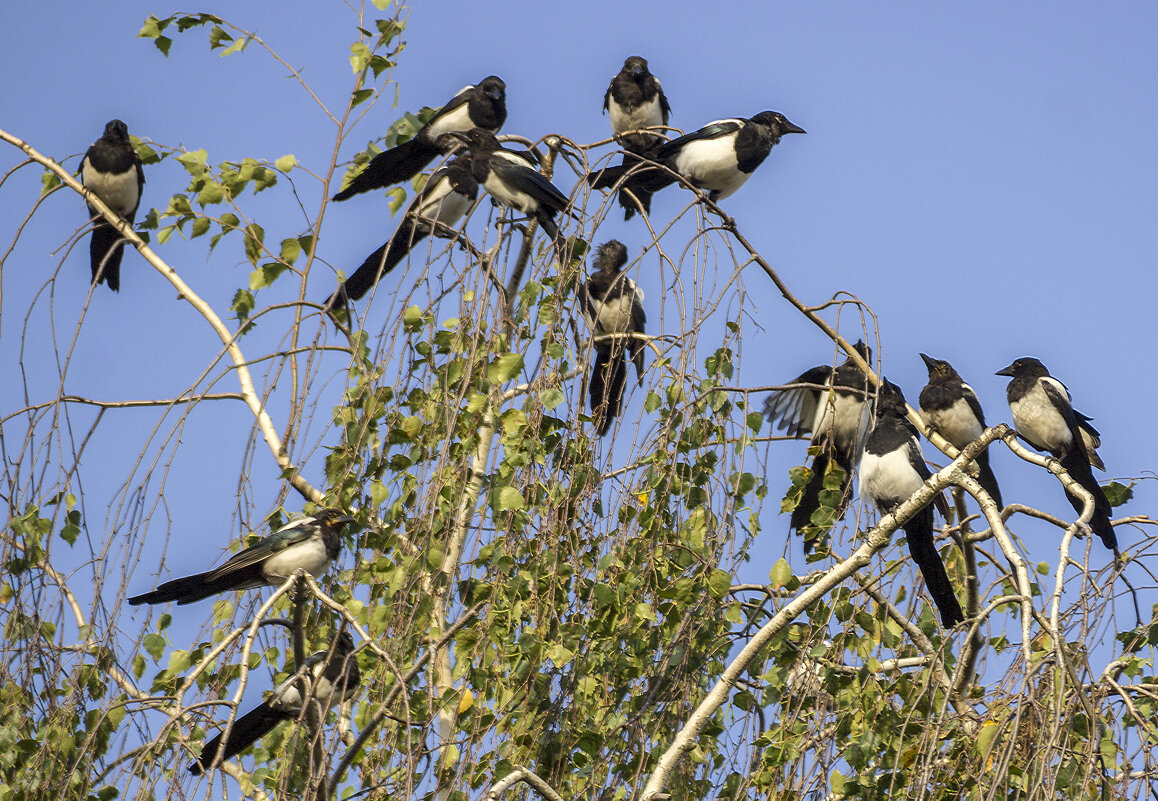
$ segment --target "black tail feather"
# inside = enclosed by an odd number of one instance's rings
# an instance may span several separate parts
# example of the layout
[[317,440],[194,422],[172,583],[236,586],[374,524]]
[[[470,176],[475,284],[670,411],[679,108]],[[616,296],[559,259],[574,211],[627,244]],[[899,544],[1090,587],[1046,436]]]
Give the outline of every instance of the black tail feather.
[[979,470],[979,483],[993,499],[999,509],[1004,508],[1001,493],[995,476],[990,466],[988,450],[984,450],[980,454],[976,460]]
[[373,157],[364,171],[354,177],[349,186],[332,197],[333,201],[343,201],[355,195],[376,189],[388,187],[410,179],[420,172],[441,152],[437,146],[422,142],[417,137]]
[[393,237],[369,255],[364,261],[336,292],[327,301],[327,308],[336,310],[344,307],[347,301],[359,300],[385,275],[390,272],[403,260],[416,244],[428,236],[428,232],[420,230],[416,231],[412,220],[408,218],[401,223]]
[[[835,508],[834,523],[843,517],[852,498],[851,488],[852,480],[851,465],[845,465],[845,460],[837,456],[830,458],[829,453],[823,451],[816,455],[811,466],[811,477],[802,491],[801,497],[790,518],[790,528],[802,534],[805,528],[815,525],[812,521],[813,514],[821,507],[820,494],[824,488],[825,475],[831,466],[843,471],[841,486],[841,497]],[[806,541],[806,551],[811,548]]]
[[611,426],[613,419],[620,414],[626,381],[626,361],[622,347],[597,348],[589,388],[589,400],[596,433],[601,436],[607,433]]
[[92,278],[92,283],[97,284],[104,281],[112,291],[119,291],[119,274],[124,252],[124,242],[118,230],[105,222],[99,221],[95,224],[90,243],[90,255]]
[[[229,738],[221,758],[227,760],[243,751],[256,741],[270,732],[277,724],[291,717],[286,713],[275,709],[264,702],[236,720],[230,730]],[[199,775],[213,763],[221,746],[221,736],[218,735],[205,744],[198,759],[189,765],[188,770],[192,775]]]
[[[1118,553],[1118,545],[1115,532],[1111,523],[1111,507],[1101,486],[1093,476],[1085,450],[1079,442],[1066,453],[1061,456],[1059,461],[1073,479],[1092,494],[1094,499],[1094,509],[1089,524],[1091,530],[1098,535],[1106,547]],[[1080,515],[1085,506],[1083,500],[1067,491],[1066,495],[1076,512]]]
[[128,599],[128,605],[154,604],[175,601],[180,605],[192,603],[216,594],[247,585],[252,586],[251,581],[261,582],[260,565],[253,565],[250,571],[252,575],[239,571],[230,573],[226,576],[215,581],[206,580],[210,573],[202,573],[176,579],[163,583],[152,591]]
[[963,621],[964,616],[942,560],[936,548],[933,533],[933,512],[931,507],[927,506],[915,514],[904,526],[908,546],[911,556],[918,566],[931,596],[939,611],[942,622],[945,627],[950,628]]

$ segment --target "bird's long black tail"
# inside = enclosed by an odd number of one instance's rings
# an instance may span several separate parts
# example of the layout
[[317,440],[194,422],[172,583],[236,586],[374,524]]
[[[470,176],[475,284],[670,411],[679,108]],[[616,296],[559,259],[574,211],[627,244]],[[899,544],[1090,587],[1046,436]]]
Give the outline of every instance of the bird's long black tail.
[[[257,740],[269,733],[277,724],[290,717],[287,713],[273,709],[268,703],[263,703],[236,719],[230,731],[229,738],[222,756],[223,761],[231,758],[247,748]],[[199,775],[213,763],[221,747],[221,734],[206,742],[198,759],[189,765],[188,770],[192,775]]]
[[[1094,509],[1089,524],[1091,530],[1098,535],[1106,547],[1118,553],[1118,546],[1115,532],[1111,523],[1111,507],[1102,488],[1093,475],[1085,452],[1079,442],[1059,459],[1061,464],[1075,481],[1094,496]],[[1067,491],[1066,496],[1079,516],[1084,508],[1084,501]]]
[[999,487],[995,476],[990,466],[988,449],[981,452],[976,461],[979,471],[979,483],[993,499],[1000,510],[1004,507]]
[[610,429],[613,419],[620,414],[626,381],[626,361],[623,349],[617,342],[616,346],[597,348],[589,386],[589,400],[596,433],[602,436]]
[[[805,528],[817,525],[813,520],[813,516],[822,504],[834,510],[834,515],[829,525],[833,524],[842,518],[851,500],[851,490],[852,474],[851,465],[845,465],[840,457],[830,458],[829,453],[823,451],[816,455],[811,466],[811,475],[807,484],[803,488],[799,502],[791,514],[790,527],[800,533],[804,532]],[[826,476],[830,468],[841,471],[839,490],[839,496],[832,495],[830,490],[826,490]],[[806,541],[806,550],[810,549],[810,544]]]
[[327,301],[327,309],[342,309],[348,301],[359,300],[374,286],[381,277],[394,269],[406,256],[414,246],[428,236],[428,231],[416,230],[412,218],[406,218],[401,224],[391,239],[374,251]]
[[134,606],[144,604],[155,604],[174,601],[181,605],[198,601],[217,593],[229,590],[233,584],[232,575],[229,580],[213,582],[208,580],[209,573],[201,573],[165,582],[152,591],[128,599],[128,604]]
[[964,616],[955,593],[948,577],[944,564],[936,548],[933,533],[933,512],[930,506],[919,511],[904,526],[908,546],[911,556],[917,564],[932,598],[939,611],[943,625],[949,628],[964,620]]
[[[663,175],[658,169],[645,169],[627,178],[618,193],[618,202],[623,209],[625,221],[631,219],[640,207],[646,214],[650,214],[650,204],[653,193],[675,180]],[[627,152],[619,166],[609,167],[587,174],[586,179],[594,189],[608,189],[615,185],[627,172],[640,163],[640,157]]]
[[437,146],[425,143],[415,138],[372,157],[364,171],[354,177],[349,186],[332,197],[333,201],[343,201],[355,195],[375,189],[387,187],[411,179],[426,167],[441,152]]
[[120,267],[124,252],[123,238],[117,229],[105,222],[99,221],[95,224],[90,243],[90,255],[92,278],[92,283],[96,284],[104,281],[112,291],[119,291],[119,283]]

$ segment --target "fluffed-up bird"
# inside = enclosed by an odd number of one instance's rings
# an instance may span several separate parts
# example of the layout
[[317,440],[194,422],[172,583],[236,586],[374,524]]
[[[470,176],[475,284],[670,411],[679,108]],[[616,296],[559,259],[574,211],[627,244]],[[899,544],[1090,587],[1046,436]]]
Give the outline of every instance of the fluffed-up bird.
[[[80,169],[82,184],[131,225],[134,221],[140,202],[145,181],[142,163],[130,140],[126,124],[117,118],[107,123],[102,136],[91,145],[83,158]],[[91,278],[93,285],[104,281],[112,291],[119,291],[120,279],[120,268],[124,252],[124,241],[118,231],[102,217],[90,203],[86,205],[95,222],[90,243]]]
[[538,171],[531,167],[526,155],[504,148],[492,132],[479,128],[450,134],[468,147],[472,174],[477,182],[501,205],[520,211],[534,218],[553,241],[559,233],[554,218],[556,213],[565,211],[569,204],[568,197]]
[[[811,527],[826,528],[841,519],[851,499],[852,478],[868,428],[871,409],[868,399],[869,389],[867,376],[849,357],[838,366],[820,365],[805,372],[789,383],[796,385],[810,385],[776,391],[765,400],[764,412],[769,421],[791,436],[810,435],[812,445],[820,447],[810,467],[811,473],[790,519],[791,528],[807,536]],[[814,523],[813,517],[821,507],[826,475],[831,468],[841,471],[838,496],[825,498],[824,506],[834,510],[835,517]],[[871,349],[861,340],[853,347],[866,363],[871,361]]]
[[[643,129],[667,126],[670,115],[670,106],[659,81],[649,70],[647,60],[639,56],[632,56],[626,59],[620,72],[612,78],[604,97],[604,111],[609,114],[612,133],[627,152],[621,161],[621,166],[626,169],[640,162],[638,156],[649,156],[666,140],[659,133],[644,133]],[[625,218],[629,220],[635,209],[635,205],[624,188],[619,191],[619,201],[625,212]]]
[[[883,379],[878,388],[875,423],[867,438],[859,469],[861,493],[875,505],[882,515],[889,513],[915,494],[932,475],[922,456],[917,430],[909,420],[903,395],[897,386]],[[917,564],[939,613],[944,626],[951,627],[965,619],[935,543],[932,504],[926,504],[903,524],[910,555]],[[936,502],[945,514],[949,512],[943,496],[939,494],[930,503]]]
[[477,199],[479,185],[471,173],[469,161],[463,157],[457,156],[432,174],[412,201],[393,236],[369,256],[327,301],[326,306],[330,309],[340,309],[349,301],[361,299],[382,276],[394,269],[417,244],[432,234],[439,235],[436,229],[437,224],[451,228],[455,227]]
[[650,158],[667,169],[645,164],[611,167],[588,174],[587,181],[596,189],[612,188],[621,178],[626,178],[622,187],[633,191],[645,213],[650,211],[650,199],[653,194],[676,181],[677,174],[699,189],[706,190],[712,202],[726,198],[739,189],[765,160],[784,134],[806,132],[779,112],[763,111],[748,119],[739,118],[715,121],[702,128],[667,142],[655,149]]
[[232,758],[274,729],[280,722],[299,719],[305,707],[300,676],[308,676],[308,690],[305,699],[312,699],[320,708],[321,715],[353,697],[359,688],[360,674],[354,652],[354,643],[350,634],[344,630],[337,635],[330,648],[316,652],[306,659],[295,675],[278,685],[269,698],[234,721],[227,740],[222,749],[222,735],[218,735],[205,744],[198,758],[187,767],[192,775],[199,775],[212,765],[220,752],[222,761]]
[[[1036,358],[1021,357],[995,374],[1012,378],[1007,388],[1007,397],[1016,429],[1032,446],[1053,455],[1074,481],[1091,493],[1094,500],[1094,509],[1089,524],[1090,529],[1101,538],[1106,547],[1118,553],[1116,534],[1111,523],[1111,507],[1103,489],[1093,476],[1091,466],[1105,471],[1104,464],[1096,452],[1101,437],[1090,423],[1091,419],[1073,408],[1069,392],[1063,383],[1051,376],[1047,368]],[[1084,502],[1067,490],[1066,495],[1074,509],[1080,514],[1084,508]]]
[[[949,362],[933,358],[922,353],[921,357],[927,367],[929,379],[919,396],[919,412],[927,424],[957,448],[962,449],[980,437],[986,426],[982,409],[974,390],[966,384]],[[1003,507],[999,486],[990,466],[989,453],[987,448],[979,454],[976,461],[979,472],[978,481],[999,507]]]
[[505,83],[494,75],[485,78],[476,85],[464,87],[407,141],[374,156],[364,170],[352,178],[348,186],[333,196],[333,200],[342,201],[360,193],[393,185],[413,178],[427,166],[441,153],[445,153],[448,145],[445,134],[479,128],[497,134],[507,117]]
[[[597,336],[608,334],[644,334],[646,317],[642,304],[644,294],[622,270],[628,256],[627,247],[617,240],[610,240],[599,247],[593,260],[594,273],[578,288],[578,297],[591,330]],[[630,354],[641,382],[644,364],[644,343],[638,339],[626,337],[594,341],[595,359],[589,381],[589,401],[596,432],[600,435],[607,434],[614,418],[620,415],[627,374],[626,354]]]
[[340,535],[342,527],[354,519],[339,511],[332,509],[322,509],[309,516],[293,521],[234,556],[213,570],[165,582],[152,591],[128,599],[129,605],[152,604],[175,601],[180,605],[191,603],[221,592],[255,588],[265,585],[280,586],[300,567],[317,579],[339,555],[341,546]]

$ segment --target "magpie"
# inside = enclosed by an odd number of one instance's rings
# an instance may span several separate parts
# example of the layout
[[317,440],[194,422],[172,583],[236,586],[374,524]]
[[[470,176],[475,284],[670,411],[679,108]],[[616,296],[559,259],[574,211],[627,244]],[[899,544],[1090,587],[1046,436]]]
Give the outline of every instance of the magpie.
[[474,179],[499,203],[534,217],[552,240],[556,239],[558,232],[553,216],[558,212],[565,211],[569,204],[568,198],[545,177],[531,166],[525,155],[502,147],[493,132],[477,127],[465,132],[453,132],[449,134],[469,147],[471,170]]
[[369,256],[361,265],[326,302],[326,307],[331,310],[343,308],[348,300],[359,300],[384,275],[392,270],[410,251],[413,247],[432,233],[439,235],[435,229],[437,223],[449,227],[456,226],[477,198],[479,185],[471,173],[469,161],[457,156],[431,175],[411,203],[393,236]]
[[269,698],[234,721],[222,750],[222,735],[215,737],[205,744],[198,758],[187,767],[190,774],[199,775],[211,766],[220,751],[222,761],[229,759],[243,751],[282,722],[300,718],[304,709],[301,675],[309,676],[309,688],[305,699],[311,699],[321,707],[322,714],[349,699],[357,692],[361,677],[354,653],[354,642],[349,633],[343,629],[337,636],[329,649],[316,652],[306,659],[294,675],[277,686]]
[[[779,391],[769,396],[764,403],[765,417],[790,436],[811,435],[811,445],[820,447],[812,463],[810,476],[790,517],[790,527],[800,533],[815,525],[827,527],[842,517],[850,501],[853,470],[858,458],[869,423],[868,383],[866,374],[849,359],[834,368],[830,364],[814,367],[793,380],[791,384],[822,386],[826,388],[801,387]],[[838,498],[826,498],[825,506],[836,511],[830,522],[813,523],[813,517],[821,505],[821,494],[825,489],[825,476],[832,468],[841,471]],[[871,349],[861,340],[853,346],[866,363],[871,361]]]
[[[962,449],[980,437],[986,425],[979,401],[973,389],[964,382],[949,362],[933,358],[922,353],[920,355],[928,370],[929,381],[919,394],[919,413],[929,426],[957,448]],[[976,461],[979,472],[979,482],[1000,508],[1004,508],[998,484],[990,466],[988,448],[979,454]]]
[[267,585],[279,586],[300,567],[317,578],[341,552],[339,535],[343,526],[354,519],[334,509],[321,509],[312,515],[292,522],[232,557],[222,565],[207,572],[171,580],[151,591],[128,599],[129,605],[154,604],[175,600],[180,605],[191,603],[221,592],[254,588]]
[[653,194],[674,182],[677,174],[699,189],[707,190],[712,202],[728,197],[741,187],[786,133],[806,133],[779,112],[763,111],[748,119],[730,119],[715,121],[702,128],[660,145],[651,156],[652,160],[665,167],[625,165],[610,167],[588,174],[587,181],[596,189],[610,188],[625,177],[623,186],[635,193],[645,213],[650,211],[650,199]]
[[[130,141],[126,124],[117,118],[107,122],[102,136],[91,145],[82,160],[80,172],[82,184],[131,225],[139,206],[145,180],[142,163]],[[123,256],[123,241],[118,230],[107,222],[91,204],[86,204],[95,224],[90,243],[90,256],[92,279],[94,285],[104,281],[113,292],[119,291],[120,266]]]
[[501,128],[507,117],[505,83],[494,75],[485,78],[476,85],[464,87],[444,106],[409,140],[374,156],[364,171],[353,177],[348,186],[333,196],[333,201],[343,201],[357,194],[393,185],[412,178],[425,168],[438,154],[446,152],[447,141],[443,138],[445,134],[457,131],[466,131],[476,127],[495,133]]
[[[903,395],[898,387],[882,378],[877,394],[876,421],[866,441],[860,464],[860,490],[878,509],[882,515],[891,512],[918,491],[932,475],[922,456],[917,430],[907,418],[907,409]],[[920,570],[932,598],[939,611],[944,626],[951,627],[963,621],[964,616],[934,542],[932,506],[926,505],[912,516],[903,526],[910,553]],[[943,495],[937,495],[936,501],[944,514],[948,511]]]
[[[1052,377],[1046,367],[1036,358],[1021,357],[995,374],[1012,378],[1006,392],[1016,430],[1034,447],[1052,454],[1075,482],[1091,493],[1094,499],[1094,509],[1089,525],[1106,546],[1117,553],[1118,549],[1116,535],[1110,521],[1111,507],[1103,490],[1092,474],[1091,466],[1105,471],[1105,466],[1095,450],[1100,444],[1100,434],[1090,423],[1090,418],[1073,409],[1069,392],[1063,383]],[[1085,502],[1067,491],[1066,495],[1074,509],[1081,515]]]
[[[594,334],[643,334],[645,329],[646,316],[642,304],[644,294],[628,276],[621,272],[628,256],[627,247],[614,238],[597,248],[593,263],[595,270],[578,289],[578,297],[585,316]],[[589,401],[596,432],[601,436],[609,431],[613,418],[620,415],[627,374],[625,352],[630,354],[641,382],[644,364],[644,344],[639,339],[627,338],[594,341],[596,355],[589,383]]]
[[643,129],[667,125],[670,114],[670,106],[659,81],[649,70],[647,60],[639,56],[632,56],[626,59],[620,72],[613,77],[605,94],[603,110],[610,115],[610,123],[613,134],[631,153],[646,154],[656,145],[663,141],[662,137],[651,133],[628,133]]

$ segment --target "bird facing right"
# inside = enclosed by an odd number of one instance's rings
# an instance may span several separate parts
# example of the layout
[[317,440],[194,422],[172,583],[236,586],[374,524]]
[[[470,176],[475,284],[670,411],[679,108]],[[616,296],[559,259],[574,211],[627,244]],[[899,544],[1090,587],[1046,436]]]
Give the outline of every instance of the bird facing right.
[[[1090,418],[1073,409],[1069,392],[1063,383],[1051,376],[1047,368],[1035,357],[1021,357],[995,374],[1011,377],[1006,393],[1016,430],[1034,447],[1052,454],[1075,482],[1091,493],[1094,500],[1094,509],[1089,524],[1090,529],[1099,536],[1106,547],[1118,553],[1116,535],[1110,520],[1111,507],[1103,489],[1093,476],[1091,468],[1106,469],[1095,449],[1101,444],[1099,434],[1090,423]],[[1067,490],[1066,495],[1074,509],[1081,515],[1085,502]]]

